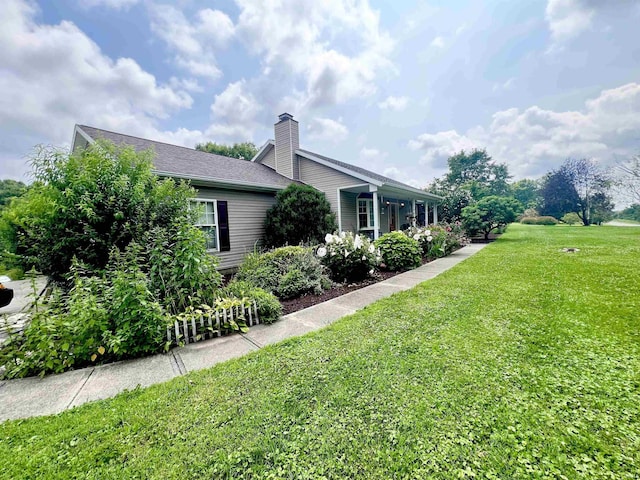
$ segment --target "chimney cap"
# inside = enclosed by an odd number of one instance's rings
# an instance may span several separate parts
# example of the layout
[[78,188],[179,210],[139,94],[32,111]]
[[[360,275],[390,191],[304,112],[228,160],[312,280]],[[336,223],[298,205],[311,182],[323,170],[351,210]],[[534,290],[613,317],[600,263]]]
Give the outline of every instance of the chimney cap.
[[293,115],[290,114],[285,112],[279,115],[279,120],[282,121],[289,120],[293,120]]

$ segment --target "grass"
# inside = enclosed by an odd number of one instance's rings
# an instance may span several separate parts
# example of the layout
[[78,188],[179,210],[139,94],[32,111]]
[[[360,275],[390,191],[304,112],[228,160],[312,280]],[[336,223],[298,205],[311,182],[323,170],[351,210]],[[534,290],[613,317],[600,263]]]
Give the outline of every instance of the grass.
[[[462,264],[431,281],[377,303],[321,331],[272,346],[245,357],[150,388],[131,391],[110,400],[88,404],[56,416],[0,424],[0,478],[424,478],[639,478],[640,458],[640,230],[605,227],[591,229],[512,225],[502,238]],[[578,254],[560,253],[561,247],[578,247]]]
[[633,225],[640,225],[640,222],[632,220],[624,219],[614,219],[614,221],[628,224]]

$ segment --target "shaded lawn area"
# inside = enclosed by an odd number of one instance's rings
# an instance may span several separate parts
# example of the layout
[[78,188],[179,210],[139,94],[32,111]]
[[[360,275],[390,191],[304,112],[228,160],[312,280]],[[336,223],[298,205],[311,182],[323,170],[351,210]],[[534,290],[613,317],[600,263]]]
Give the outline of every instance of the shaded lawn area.
[[[60,477],[65,478],[315,478],[323,476],[331,478],[467,478],[639,478],[640,462],[640,230],[611,227],[570,228],[512,225],[504,236],[467,261],[431,281],[377,303],[323,330],[264,349],[248,356],[150,388],[137,390],[51,417],[9,422],[0,425],[0,475],[4,478]],[[578,247],[579,254],[560,253],[561,247]]]

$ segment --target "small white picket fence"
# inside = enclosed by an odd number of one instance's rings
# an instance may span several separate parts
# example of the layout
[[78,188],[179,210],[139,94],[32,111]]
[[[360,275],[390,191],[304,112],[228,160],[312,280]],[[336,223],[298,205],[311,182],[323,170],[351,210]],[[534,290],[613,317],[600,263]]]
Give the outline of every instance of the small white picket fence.
[[224,334],[236,331],[229,328],[225,329],[224,326],[233,321],[237,322],[239,320],[244,321],[250,327],[260,323],[258,315],[257,306],[255,301],[248,305],[235,306],[227,309],[217,309],[209,311],[205,311],[197,318],[193,317],[189,320],[185,319],[175,321],[173,326],[167,327],[167,339],[170,343],[178,345],[192,343],[220,336]]

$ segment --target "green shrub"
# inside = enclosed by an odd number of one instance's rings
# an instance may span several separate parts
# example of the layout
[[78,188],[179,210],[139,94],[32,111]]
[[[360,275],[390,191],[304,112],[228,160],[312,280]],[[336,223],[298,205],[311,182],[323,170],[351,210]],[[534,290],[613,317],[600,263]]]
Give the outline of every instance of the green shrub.
[[173,234],[163,228],[155,228],[150,233],[148,243],[149,276],[151,289],[164,307],[172,314],[177,314],[185,310],[187,306],[212,303],[221,282],[221,274],[216,270],[217,258],[207,253],[204,235],[201,230],[190,224],[183,224]]
[[537,217],[523,217],[519,222],[523,224],[534,225],[554,225],[558,224],[558,220],[551,216],[541,216]]
[[282,314],[282,306],[276,297],[271,293],[261,288],[257,287],[248,282],[233,280],[222,290],[221,295],[241,299],[247,299],[251,302],[255,302],[258,311],[258,315],[261,323],[269,324],[278,320]]
[[578,224],[582,224],[582,221],[577,213],[573,212],[571,212],[564,215],[561,220],[564,223],[570,225]]
[[112,265],[108,272],[109,291],[106,296],[109,300],[108,309],[112,327],[105,334],[108,351],[119,357],[139,356],[159,351],[163,345],[166,332],[166,327],[169,322],[168,318],[151,289],[151,283],[139,263],[141,247],[131,244],[124,253],[115,252],[112,257]]
[[379,254],[375,247],[368,237],[361,235],[354,236],[351,232],[342,232],[338,234],[325,234],[325,244],[317,248],[316,253],[323,263],[329,269],[332,280],[339,282],[353,282],[362,280],[372,273],[379,263]]
[[9,340],[0,347],[0,363],[5,369],[3,376],[10,378],[61,372],[69,369],[82,367],[93,363],[134,357],[162,351],[166,327],[170,321],[150,290],[148,279],[139,263],[140,247],[133,245],[125,253],[113,252],[112,261],[103,277],[86,276],[88,271],[75,260],[72,264],[70,283],[71,287],[67,293],[58,288],[46,305],[37,306],[30,323],[23,332],[9,335]]
[[276,203],[266,212],[265,223],[265,244],[269,247],[278,247],[286,245],[317,244],[321,242],[326,231],[334,231],[337,227],[335,220],[335,216],[331,211],[331,206],[323,193],[308,185],[292,184],[276,194]]
[[320,293],[331,286],[331,282],[326,273],[325,269],[313,252],[311,248],[296,246],[278,248],[264,253],[255,252],[246,256],[235,277],[239,281],[245,281],[270,292],[282,299],[293,298],[308,293]]
[[43,148],[39,150],[31,161],[35,183],[21,196],[14,199],[1,215],[0,235],[3,247],[21,256],[24,268],[35,265],[38,270],[57,279],[63,279],[69,271],[73,256],[96,272],[105,269],[113,246],[123,251],[133,240],[143,245],[148,232],[157,226],[170,229],[185,223],[193,223],[194,212],[189,212],[188,199],[195,196],[193,189],[184,184],[177,185],[173,180],[162,180],[152,172],[153,151],[137,152],[131,147],[119,146],[100,141],[81,152],[70,154]]
[[417,240],[407,237],[402,231],[395,231],[383,235],[373,243],[379,249],[382,261],[386,268],[392,271],[411,269],[421,265],[421,256],[422,250]]

